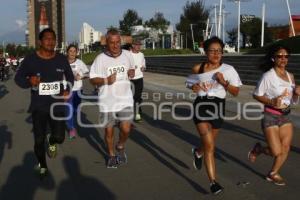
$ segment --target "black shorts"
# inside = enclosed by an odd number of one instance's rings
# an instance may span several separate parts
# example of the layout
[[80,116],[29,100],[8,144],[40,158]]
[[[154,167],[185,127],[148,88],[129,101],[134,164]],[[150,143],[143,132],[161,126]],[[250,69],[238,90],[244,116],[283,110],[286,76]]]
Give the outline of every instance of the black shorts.
[[193,122],[196,124],[203,122],[207,122],[211,124],[214,129],[220,129],[222,125],[224,120],[225,112],[225,99],[220,98],[216,97],[200,96],[198,96],[195,100],[193,104],[194,110]]

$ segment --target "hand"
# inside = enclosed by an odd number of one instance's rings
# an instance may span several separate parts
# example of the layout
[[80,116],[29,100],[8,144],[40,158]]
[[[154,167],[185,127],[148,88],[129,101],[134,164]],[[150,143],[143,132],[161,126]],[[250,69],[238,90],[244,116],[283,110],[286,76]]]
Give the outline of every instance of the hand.
[[271,100],[272,104],[275,108],[280,108],[281,106],[282,100],[282,96],[277,96],[279,97],[274,98]]
[[216,72],[215,75],[214,75],[217,82],[222,85],[225,86],[227,83],[224,78],[223,74],[219,72]]
[[196,93],[197,93],[202,90],[205,91],[207,91],[205,87],[204,89],[204,87],[199,84],[201,83],[195,83],[192,87],[192,91]]
[[281,95],[277,97],[272,99],[272,102],[273,106],[277,108],[281,108],[283,106],[282,103],[282,99],[287,96],[289,96],[289,94],[288,89],[285,89]]
[[297,85],[294,90],[294,94],[298,96],[300,96],[300,86],[298,85]]
[[67,102],[69,98],[69,92],[66,90],[63,91],[63,96],[64,102]]
[[143,72],[144,72],[146,68],[143,66],[140,68],[142,73]]
[[75,78],[76,82],[77,81],[81,80],[81,77],[79,73],[77,73],[74,78]]
[[135,69],[129,69],[127,73],[128,73],[128,76],[129,78],[133,78],[135,75]]
[[29,79],[29,81],[32,87],[37,87],[39,85],[40,81],[40,77],[36,76],[30,76]]
[[116,77],[117,73],[114,73],[108,77],[107,80],[107,84],[109,85],[113,84],[116,80]]

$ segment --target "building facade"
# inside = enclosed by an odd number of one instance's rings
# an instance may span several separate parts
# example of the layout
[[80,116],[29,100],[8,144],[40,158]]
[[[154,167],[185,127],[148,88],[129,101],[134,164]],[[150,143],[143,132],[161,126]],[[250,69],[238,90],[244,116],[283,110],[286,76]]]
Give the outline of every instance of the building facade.
[[96,42],[99,42],[102,35],[102,33],[98,31],[95,30],[92,26],[85,22],[83,25],[79,34],[79,44],[81,49],[85,48],[91,45]]
[[[300,35],[300,15],[293,15],[291,16],[292,20],[295,33],[296,37],[298,35]],[[289,35],[290,37],[293,36],[293,33],[291,24],[289,24]]]
[[43,29],[48,28],[52,28],[56,32],[57,36],[57,48],[60,49],[64,48],[66,39],[65,34],[65,0],[27,0],[27,29],[25,33],[26,35],[26,40],[27,46],[34,47],[38,47],[38,35]]

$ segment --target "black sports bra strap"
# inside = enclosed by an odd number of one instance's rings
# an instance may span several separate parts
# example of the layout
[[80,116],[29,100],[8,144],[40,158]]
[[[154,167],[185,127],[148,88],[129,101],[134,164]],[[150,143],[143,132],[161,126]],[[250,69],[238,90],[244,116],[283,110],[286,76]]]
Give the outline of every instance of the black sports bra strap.
[[204,73],[204,69],[205,63],[206,62],[201,63],[199,70],[199,74],[200,74]]

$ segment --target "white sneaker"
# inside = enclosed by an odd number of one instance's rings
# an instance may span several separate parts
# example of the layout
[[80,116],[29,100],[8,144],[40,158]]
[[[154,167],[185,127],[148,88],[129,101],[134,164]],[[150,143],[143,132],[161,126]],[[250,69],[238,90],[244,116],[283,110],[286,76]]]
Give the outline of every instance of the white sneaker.
[[138,112],[135,116],[135,121],[141,121],[141,116]]

